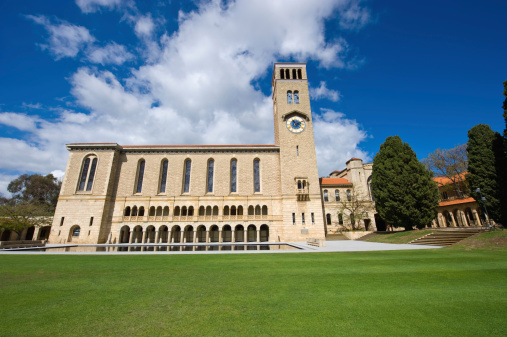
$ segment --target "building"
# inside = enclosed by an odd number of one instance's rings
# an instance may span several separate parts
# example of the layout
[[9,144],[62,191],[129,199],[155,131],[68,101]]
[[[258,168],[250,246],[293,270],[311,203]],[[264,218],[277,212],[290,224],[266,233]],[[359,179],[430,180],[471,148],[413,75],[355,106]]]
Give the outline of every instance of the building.
[[138,145],[122,146],[114,143],[68,144],[69,157],[49,239],[50,243],[149,243],[198,242],[275,242],[302,241],[308,238],[324,239],[325,231],[314,139],[314,134],[306,68],[305,63],[276,63],[273,69],[272,83],[275,145],[222,145],[184,146],[164,145],[142,146]]

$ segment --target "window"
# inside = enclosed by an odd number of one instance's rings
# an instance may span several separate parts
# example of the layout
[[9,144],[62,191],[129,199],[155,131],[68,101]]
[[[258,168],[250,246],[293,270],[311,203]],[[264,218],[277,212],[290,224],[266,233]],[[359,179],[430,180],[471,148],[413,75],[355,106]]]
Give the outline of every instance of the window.
[[254,162],[254,192],[260,192],[260,161],[259,159],[255,159]]
[[314,213],[311,213],[311,218],[312,224],[315,224]]
[[289,69],[285,69],[285,77],[286,79],[290,79],[290,70]]
[[160,193],[165,193],[166,189],[167,176],[168,166],[168,160],[164,160],[162,163],[161,168],[161,174],[160,189]]
[[347,199],[349,201],[351,201],[351,191],[349,190],[346,191]]
[[304,226],[305,222],[305,215],[306,214],[302,213],[302,223]]
[[339,191],[337,188],[335,191],[335,199],[336,201],[340,201],[340,196]]
[[326,190],[324,190],[324,201],[326,202],[330,201],[328,199],[328,191]]
[[298,79],[302,79],[302,73],[301,69],[298,69]]
[[89,226],[92,226],[93,224],[93,222],[94,218],[92,217],[91,216]]
[[237,192],[237,160],[235,159],[234,158],[231,162],[231,183],[230,181],[231,187],[231,193],[233,193]]
[[60,226],[63,226],[64,222],[64,217],[62,217],[60,222]]
[[375,201],[372,191],[371,183],[372,177],[371,175],[367,180],[368,190],[369,190],[370,196],[372,201]]
[[443,192],[442,195],[442,200],[447,200],[448,199],[448,195],[447,192]]
[[293,69],[292,72],[292,78],[295,79],[297,78],[297,73],[296,69]]
[[299,102],[299,93],[298,91],[294,91],[294,103],[298,104]]
[[290,104],[292,103],[292,93],[293,92],[289,91],[287,93],[287,103]]
[[292,213],[292,217],[293,225],[297,224],[296,223],[295,213]]
[[342,225],[343,225],[343,215],[340,213],[338,216],[339,224]]
[[328,213],[326,216],[327,225],[331,225],[331,215]]
[[285,75],[284,77],[285,74],[284,69],[280,69],[280,77],[281,79],[285,79]]
[[190,180],[191,166],[191,160],[189,159],[185,161],[184,168],[185,172],[184,177],[184,188],[183,192],[185,193],[189,193]]
[[[82,170],[79,184],[78,191],[84,191],[86,186],[86,191],[91,191],[92,189],[94,179],[94,175],[96,170],[97,162],[97,157],[91,156],[85,159]],[[91,163],[91,168],[90,165],[90,161]]]
[[80,233],[80,227],[78,226],[74,228],[72,234],[73,237],[79,237]]
[[138,174],[137,185],[136,189],[136,193],[140,193],[142,192],[143,176],[144,178],[145,161],[143,160],[142,159],[139,163]]
[[214,166],[214,160],[212,159],[211,158],[208,162],[207,182],[207,191],[208,193],[212,193],[213,191],[213,184]]

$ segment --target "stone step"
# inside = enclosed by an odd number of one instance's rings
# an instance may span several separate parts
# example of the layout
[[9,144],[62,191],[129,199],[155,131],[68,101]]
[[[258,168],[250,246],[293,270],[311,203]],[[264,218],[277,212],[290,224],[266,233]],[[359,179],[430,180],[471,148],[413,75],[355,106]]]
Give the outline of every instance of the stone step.
[[459,231],[436,231],[414,240],[409,243],[411,244],[428,245],[445,246],[449,246],[461,241],[467,238],[478,234],[481,231],[475,230],[469,230],[465,231],[461,230]]

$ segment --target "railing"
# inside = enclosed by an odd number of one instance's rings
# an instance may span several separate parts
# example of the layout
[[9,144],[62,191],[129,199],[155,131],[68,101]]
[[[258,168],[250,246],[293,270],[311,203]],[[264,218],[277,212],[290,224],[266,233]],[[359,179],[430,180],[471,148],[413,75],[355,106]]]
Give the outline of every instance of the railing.
[[127,222],[144,222],[148,221],[153,222],[193,222],[197,221],[202,222],[219,221],[217,222],[226,221],[231,221],[258,220],[272,220],[274,216],[270,215],[222,215],[220,216],[216,215],[211,216],[125,216],[119,217],[122,221]]

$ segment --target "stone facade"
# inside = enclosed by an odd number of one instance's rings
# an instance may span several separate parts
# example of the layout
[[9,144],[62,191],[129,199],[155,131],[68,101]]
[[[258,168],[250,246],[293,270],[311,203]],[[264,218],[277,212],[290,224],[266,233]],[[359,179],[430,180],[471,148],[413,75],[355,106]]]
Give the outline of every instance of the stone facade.
[[274,65],[272,81],[275,140],[274,145],[182,146],[163,145],[145,146],[121,146],[114,143],[68,144],[69,158],[49,239],[50,243],[203,242],[274,242],[303,241],[309,238],[323,239],[325,235],[314,139],[312,118],[305,63],[279,63]]

